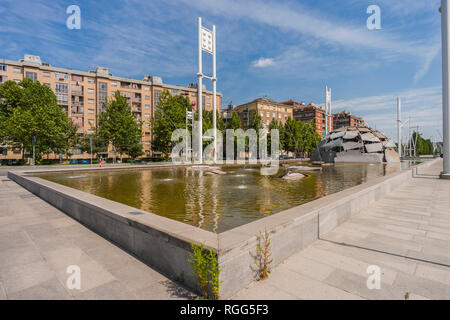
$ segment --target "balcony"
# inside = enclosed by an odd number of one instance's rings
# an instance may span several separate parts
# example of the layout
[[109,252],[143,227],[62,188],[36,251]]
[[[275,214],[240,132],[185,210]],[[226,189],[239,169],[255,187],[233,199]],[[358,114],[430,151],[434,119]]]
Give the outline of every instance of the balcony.
[[131,111],[134,112],[141,112],[142,111],[141,107],[133,106],[132,105]]
[[81,86],[72,86],[71,90],[71,94],[73,95],[77,95],[82,96],[84,94],[83,89],[83,87]]
[[72,106],[71,109],[71,113],[74,114],[83,114],[84,112],[84,108],[81,106]]

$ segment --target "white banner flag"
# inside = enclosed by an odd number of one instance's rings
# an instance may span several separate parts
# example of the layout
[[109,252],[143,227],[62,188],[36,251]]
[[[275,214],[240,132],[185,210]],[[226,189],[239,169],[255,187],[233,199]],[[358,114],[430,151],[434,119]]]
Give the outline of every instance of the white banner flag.
[[212,31],[209,30],[203,27],[202,28],[202,40],[201,42],[202,46],[202,50],[203,50],[211,54],[213,54],[213,42]]

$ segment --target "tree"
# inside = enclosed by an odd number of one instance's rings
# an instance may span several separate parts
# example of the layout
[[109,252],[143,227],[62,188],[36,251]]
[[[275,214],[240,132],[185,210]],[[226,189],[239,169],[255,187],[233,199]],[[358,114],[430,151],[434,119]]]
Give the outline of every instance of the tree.
[[39,163],[43,153],[46,154],[53,152],[67,152],[73,145],[76,139],[76,129],[72,122],[67,115],[57,104],[56,96],[50,88],[30,79],[25,79],[20,82],[8,81],[0,86],[0,120],[1,124],[0,133],[0,142],[8,145],[8,149],[16,149],[24,151],[27,154],[31,154],[33,137],[37,138],[35,147],[36,155],[36,162]]
[[158,103],[158,107],[155,113],[154,119],[152,121],[153,141],[152,139],[153,150],[161,152],[167,159],[172,149],[172,143],[171,139],[173,130],[186,128],[186,110],[192,111],[192,107],[187,97],[180,95],[173,96],[166,90],[164,90],[161,95]]
[[108,141],[119,154],[121,159],[123,154],[130,155],[132,146],[141,143],[142,131],[141,129],[142,125],[131,112],[131,108],[125,97],[121,96],[119,91],[116,91],[113,99],[106,101],[106,110],[100,113],[98,124],[98,134],[104,141]]
[[254,129],[258,135],[259,130],[264,128],[261,115],[256,111],[254,111],[250,117],[248,129]]
[[84,152],[91,153],[91,144],[90,142],[92,137],[92,153],[95,154],[104,153],[108,151],[108,141],[102,138],[98,133],[97,129],[95,129],[93,134],[87,134],[83,136],[80,140],[79,148]]
[[231,129],[236,130],[241,128],[242,127],[241,120],[236,111],[234,111],[233,110],[231,119],[226,123],[226,129]]

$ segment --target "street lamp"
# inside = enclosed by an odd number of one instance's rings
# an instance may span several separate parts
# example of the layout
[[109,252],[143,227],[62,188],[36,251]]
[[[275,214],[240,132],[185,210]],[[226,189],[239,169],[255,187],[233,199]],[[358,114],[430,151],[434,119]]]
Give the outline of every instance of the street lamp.
[[441,7],[439,10],[441,13],[441,22],[442,44],[442,86],[443,108],[443,151],[444,155],[443,160],[443,171],[440,176],[442,179],[450,179],[450,103],[449,99],[450,85],[449,72],[450,74],[449,45],[450,28],[449,21],[449,5],[448,0],[441,0]]

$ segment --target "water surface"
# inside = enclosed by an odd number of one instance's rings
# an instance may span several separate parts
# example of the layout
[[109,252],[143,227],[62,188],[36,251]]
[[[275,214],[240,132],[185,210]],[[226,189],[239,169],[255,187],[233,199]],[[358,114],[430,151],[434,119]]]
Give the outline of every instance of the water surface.
[[[343,190],[400,170],[400,164],[338,164],[331,166],[326,166],[319,172],[308,172],[305,178],[295,181],[287,181],[275,176],[261,176],[258,167],[222,168],[226,175],[207,175],[205,171],[186,168],[160,168],[132,170],[91,171],[71,173],[55,173],[38,175],[42,178],[134,207],[211,231],[219,233],[264,217]],[[402,163],[402,169],[408,167],[410,163]],[[284,169],[280,167],[279,174],[283,173]]]

